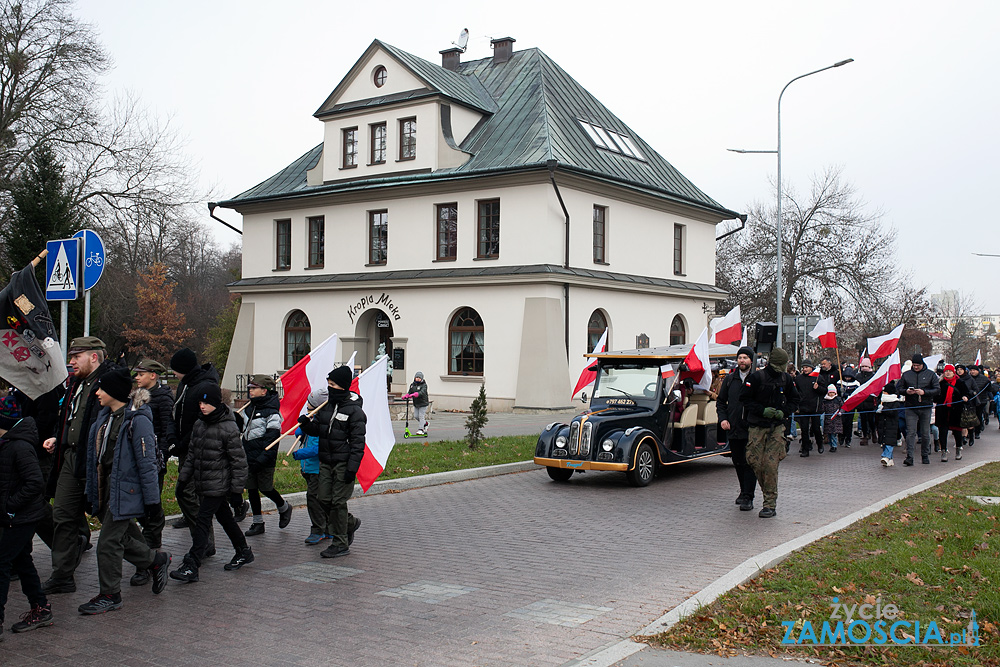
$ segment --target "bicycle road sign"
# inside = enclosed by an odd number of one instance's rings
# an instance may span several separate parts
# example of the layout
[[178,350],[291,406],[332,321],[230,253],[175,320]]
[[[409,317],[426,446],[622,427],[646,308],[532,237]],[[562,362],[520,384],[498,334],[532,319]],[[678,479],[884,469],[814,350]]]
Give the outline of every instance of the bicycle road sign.
[[83,246],[82,260],[83,278],[82,290],[89,290],[93,288],[102,276],[105,265],[106,254],[104,245],[102,240],[96,232],[88,229],[77,232],[73,237],[81,239]]
[[46,299],[50,301],[64,301],[75,300],[79,294],[79,238],[47,241],[46,272]]

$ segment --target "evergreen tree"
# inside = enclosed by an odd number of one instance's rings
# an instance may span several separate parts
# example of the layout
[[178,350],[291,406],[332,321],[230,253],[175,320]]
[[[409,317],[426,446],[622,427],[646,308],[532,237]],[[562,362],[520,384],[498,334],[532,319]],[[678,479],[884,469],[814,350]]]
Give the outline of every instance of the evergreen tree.
[[470,406],[471,414],[466,420],[465,424],[467,429],[467,440],[470,449],[475,449],[484,438],[482,430],[488,422],[487,411],[487,404],[484,384],[482,384],[479,393]]

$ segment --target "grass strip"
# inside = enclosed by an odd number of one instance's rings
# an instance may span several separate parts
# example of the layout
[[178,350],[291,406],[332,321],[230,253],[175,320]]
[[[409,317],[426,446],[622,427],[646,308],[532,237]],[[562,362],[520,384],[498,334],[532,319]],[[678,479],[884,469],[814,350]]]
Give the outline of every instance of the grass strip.
[[[538,435],[524,435],[520,436],[500,436],[487,438],[474,450],[470,450],[465,441],[431,441],[414,439],[398,442],[390,454],[384,471],[379,480],[392,479],[529,460],[533,458]],[[306,483],[300,472],[300,464],[290,456],[279,454],[274,479],[275,488],[282,494],[306,490]],[[174,493],[178,471],[176,460],[171,460],[168,464],[161,501],[166,515],[178,514],[179,510]]]
[[[991,463],[889,506],[790,555],[788,559],[724,595],[663,633],[641,638],[655,646],[728,656],[757,654],[781,655],[822,660],[824,664],[846,667],[877,665],[951,666],[1000,666],[1000,629],[1000,530],[997,506],[981,505],[968,496],[1000,496],[1000,463]],[[894,604],[900,611],[899,620],[921,622],[920,642],[929,624],[935,621],[945,639],[967,628],[973,609],[979,626],[979,647],[953,646],[928,648],[895,644],[891,639],[881,646],[791,646],[781,643],[789,630],[781,622],[795,622],[790,636],[800,638],[807,620],[819,638],[824,620],[835,627],[833,597],[841,604]],[[909,625],[896,634],[904,640]]]

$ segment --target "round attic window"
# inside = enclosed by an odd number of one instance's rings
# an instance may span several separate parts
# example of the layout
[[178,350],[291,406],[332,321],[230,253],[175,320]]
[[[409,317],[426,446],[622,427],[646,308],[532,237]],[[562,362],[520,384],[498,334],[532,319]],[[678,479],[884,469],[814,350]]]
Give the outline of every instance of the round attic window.
[[373,79],[375,85],[380,88],[385,84],[387,77],[387,72],[385,67],[380,65],[374,70]]

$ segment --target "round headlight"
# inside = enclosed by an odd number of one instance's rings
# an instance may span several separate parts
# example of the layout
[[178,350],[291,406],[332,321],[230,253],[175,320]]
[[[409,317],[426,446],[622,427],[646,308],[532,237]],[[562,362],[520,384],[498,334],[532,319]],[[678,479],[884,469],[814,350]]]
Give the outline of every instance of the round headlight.
[[556,446],[560,448],[565,448],[568,441],[565,435],[558,435],[555,441]]
[[604,451],[609,452],[613,449],[614,444],[611,439],[605,439],[602,443],[602,447]]

